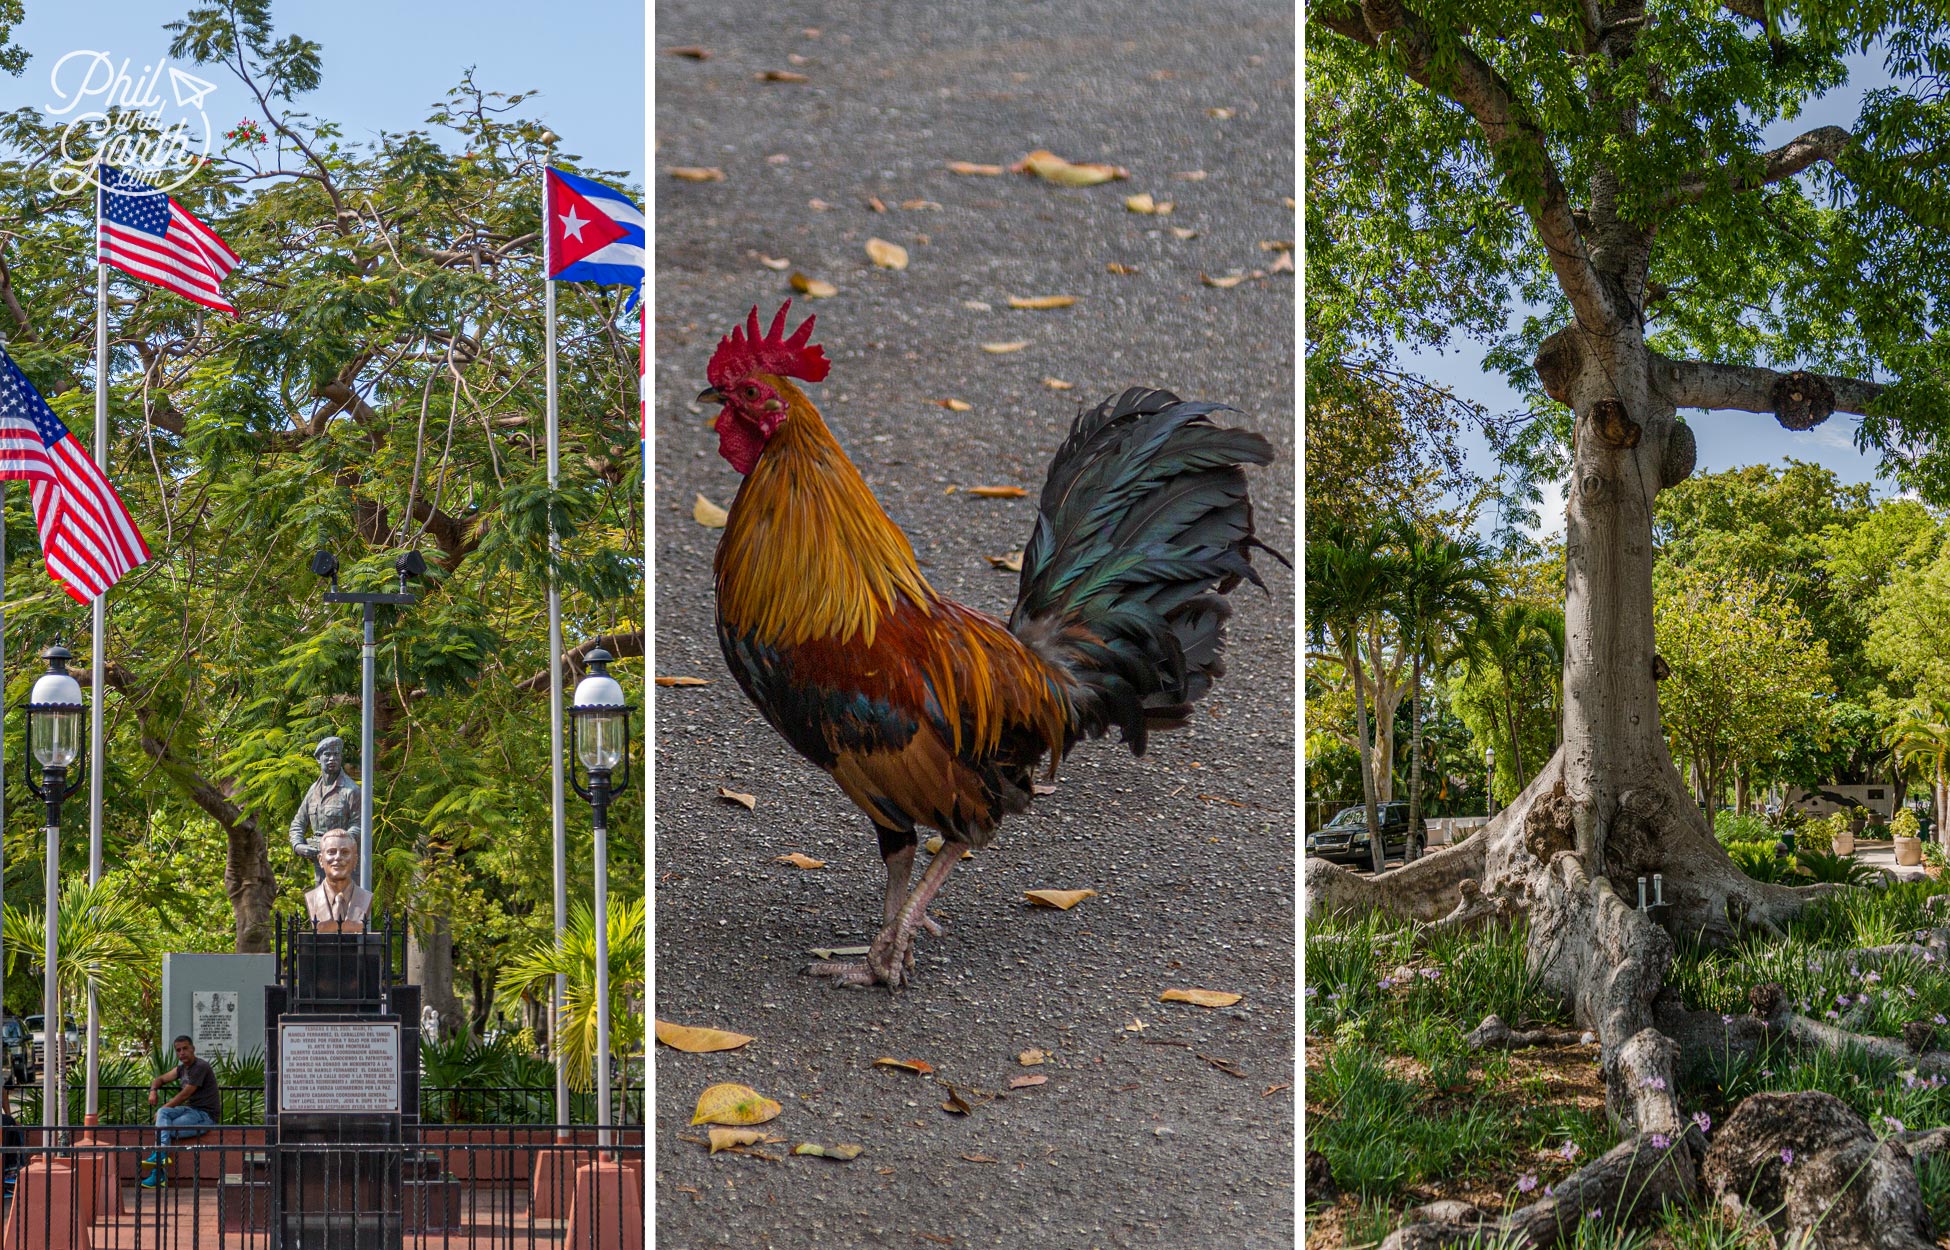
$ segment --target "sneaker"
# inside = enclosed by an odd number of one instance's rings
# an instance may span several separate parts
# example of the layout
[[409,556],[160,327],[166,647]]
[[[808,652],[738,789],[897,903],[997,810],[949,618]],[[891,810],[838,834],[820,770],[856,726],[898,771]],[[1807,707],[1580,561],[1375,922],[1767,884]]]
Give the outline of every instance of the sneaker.
[[158,1150],[143,1160],[145,1166],[160,1168],[169,1166],[173,1161],[173,1156],[162,1151]]
[[168,1176],[162,1168],[158,1167],[140,1181],[141,1188],[156,1189],[167,1187],[169,1183]]

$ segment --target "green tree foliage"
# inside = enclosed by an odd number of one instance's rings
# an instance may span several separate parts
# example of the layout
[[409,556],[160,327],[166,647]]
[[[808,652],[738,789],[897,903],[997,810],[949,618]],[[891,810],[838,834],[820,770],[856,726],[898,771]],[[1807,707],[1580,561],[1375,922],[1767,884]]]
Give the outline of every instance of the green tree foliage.
[[1688,572],[1671,578],[1654,602],[1659,653],[1670,669],[1662,690],[1661,707],[1664,728],[1679,754],[1693,762],[1701,779],[1702,799],[1715,803],[1733,770],[1770,758],[1783,733],[1799,719],[1816,715],[1818,702],[1828,689],[1828,652],[1791,601],[1749,578]]
[[[325,606],[307,560],[322,546],[338,553],[344,589],[388,589],[400,553],[421,549],[429,567],[417,606],[382,612],[379,627],[375,882],[380,905],[408,912],[423,943],[452,944],[461,979],[493,972],[552,923],[545,603],[551,525],[560,536],[565,636],[573,657],[597,641],[618,656],[625,686],[641,692],[642,476],[638,426],[638,326],[621,289],[565,285],[560,292],[562,488],[550,492],[545,462],[539,169],[551,155],[543,125],[521,117],[524,98],[466,80],[432,108],[426,125],[356,142],[300,106],[327,68],[317,43],[277,30],[264,0],[192,8],[170,47],[254,100],[269,142],[235,141],[174,195],[243,257],[225,285],[239,310],[233,320],[117,274],[110,282],[112,472],[155,556],[110,594],[108,858],[157,867],[193,845],[204,884],[193,923],[244,950],[267,950],[274,889],[304,881],[283,844],[283,827],[316,771],[310,749],[327,732],[347,738],[349,772],[373,771],[356,759],[360,640],[357,609]],[[0,323],[21,366],[84,441],[92,431],[93,200],[52,191],[44,164],[56,136],[31,108],[0,117],[0,216],[16,224],[0,241]],[[40,571],[24,489],[12,489],[6,506],[9,703],[31,679],[32,652],[54,638],[87,639],[86,615]],[[33,812],[14,809],[8,847],[13,890],[34,879]],[[571,893],[589,892],[589,824],[570,795]],[[641,841],[614,839],[612,878],[626,895],[641,878]],[[612,811],[616,829],[641,828],[641,787]],[[81,838],[69,837],[63,871],[80,871]],[[228,914],[207,891],[220,879]]]
[[[579,902],[571,908],[570,923],[561,936],[533,944],[501,969],[497,982],[497,1005],[512,1013],[519,1010],[524,997],[540,999],[549,995],[556,975],[565,975],[568,985],[560,1034],[573,1089],[586,1090],[593,1087],[597,1034],[596,952],[594,910]],[[640,1051],[645,1041],[642,1012],[632,1010],[631,1003],[643,995],[647,954],[644,900],[620,904],[612,901],[607,929],[612,1056],[629,1056]]]
[[1563,614],[1558,608],[1507,596],[1463,634],[1459,643],[1460,677],[1455,696],[1455,709],[1482,745],[1495,750],[1495,794],[1499,804],[1506,804],[1519,794],[1559,741],[1561,720],[1561,675],[1564,641]]

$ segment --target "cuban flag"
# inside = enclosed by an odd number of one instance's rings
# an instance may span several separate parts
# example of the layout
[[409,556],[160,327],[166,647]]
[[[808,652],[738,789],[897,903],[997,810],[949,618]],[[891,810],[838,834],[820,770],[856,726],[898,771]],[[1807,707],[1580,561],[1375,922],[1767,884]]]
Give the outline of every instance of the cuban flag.
[[549,166],[546,171],[545,215],[548,275],[551,280],[631,286],[633,291],[627,308],[635,307],[646,275],[644,214],[624,192]]

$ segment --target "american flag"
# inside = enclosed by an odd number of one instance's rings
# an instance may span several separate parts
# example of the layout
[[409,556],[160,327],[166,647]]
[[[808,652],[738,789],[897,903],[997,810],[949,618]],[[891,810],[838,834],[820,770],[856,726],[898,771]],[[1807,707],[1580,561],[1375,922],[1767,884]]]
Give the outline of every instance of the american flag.
[[98,176],[100,190],[98,255],[103,262],[210,308],[235,314],[235,310],[220,290],[219,283],[240,261],[224,242],[164,192],[124,172],[102,164]]
[[6,353],[0,348],[0,479],[28,480],[47,571],[74,598],[87,604],[106,592],[122,575],[150,558],[147,546],[116,492],[80,444]]

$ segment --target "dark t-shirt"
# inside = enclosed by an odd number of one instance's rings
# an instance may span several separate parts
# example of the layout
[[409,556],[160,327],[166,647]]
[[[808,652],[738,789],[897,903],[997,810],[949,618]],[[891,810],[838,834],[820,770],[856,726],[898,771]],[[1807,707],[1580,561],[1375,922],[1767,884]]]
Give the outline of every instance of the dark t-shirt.
[[182,1085],[193,1085],[197,1088],[184,1105],[204,1111],[214,1121],[221,1121],[221,1102],[215,1076],[210,1064],[202,1058],[197,1058],[186,1064],[179,1063],[173,1079]]

